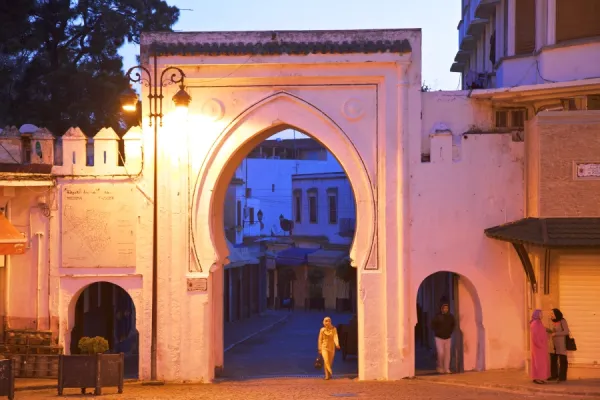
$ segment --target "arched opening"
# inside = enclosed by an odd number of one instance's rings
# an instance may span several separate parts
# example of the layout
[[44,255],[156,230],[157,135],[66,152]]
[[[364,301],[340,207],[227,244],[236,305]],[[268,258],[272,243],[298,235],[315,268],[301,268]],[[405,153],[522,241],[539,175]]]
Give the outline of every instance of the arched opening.
[[72,298],[75,303],[74,325],[71,331],[70,354],[79,354],[78,342],[83,337],[92,337],[99,336],[105,338],[109,344],[109,353],[125,353],[125,378],[134,379],[138,378],[139,368],[139,336],[136,326],[136,312],[134,303],[129,293],[119,286],[109,282],[95,282],[84,288],[76,298]]
[[217,192],[223,196],[223,201],[214,200],[223,205],[223,227],[229,255],[222,272],[224,361],[220,376],[226,378],[292,375],[313,375],[323,373],[314,369],[317,340],[324,316],[330,316],[337,327],[342,351],[337,353],[333,366],[334,376],[356,376],[358,371],[358,332],[356,292],[357,271],[350,263],[350,252],[356,228],[356,205],[354,191],[344,169],[333,153],[309,133],[287,124],[281,124],[263,132],[240,148],[229,162],[238,162],[220,176]]
[[485,369],[485,335],[481,303],[475,287],[466,277],[452,272],[442,271],[433,274],[424,279],[418,288],[416,301],[417,313],[417,321],[415,327],[415,369],[417,375],[440,373],[446,373],[444,363],[439,360],[438,352],[442,353],[448,350],[444,345],[446,327],[444,319],[438,319],[433,322],[440,313],[443,304],[448,304],[449,312],[454,318],[454,328],[449,342],[450,364],[449,370],[453,373],[459,373],[467,371],[481,371]]

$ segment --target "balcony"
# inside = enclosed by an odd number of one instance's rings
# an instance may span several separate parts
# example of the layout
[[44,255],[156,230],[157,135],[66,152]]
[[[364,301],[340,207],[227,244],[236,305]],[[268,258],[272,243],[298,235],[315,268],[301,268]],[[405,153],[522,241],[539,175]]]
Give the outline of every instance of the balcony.
[[494,14],[496,10],[496,6],[502,2],[499,0],[475,0],[475,18],[487,19]]
[[489,22],[489,20],[487,19],[475,18],[477,19],[472,20],[467,29],[467,34],[476,38],[483,32],[486,26]]

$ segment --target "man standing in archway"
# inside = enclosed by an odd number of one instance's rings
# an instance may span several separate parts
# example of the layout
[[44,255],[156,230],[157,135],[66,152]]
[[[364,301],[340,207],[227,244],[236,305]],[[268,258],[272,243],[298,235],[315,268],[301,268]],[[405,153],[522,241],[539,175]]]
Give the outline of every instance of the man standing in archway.
[[437,353],[437,369],[438,373],[450,373],[451,347],[451,337],[455,327],[455,320],[453,315],[449,311],[449,303],[446,297],[442,297],[440,311],[432,320],[431,326],[435,336],[436,349]]

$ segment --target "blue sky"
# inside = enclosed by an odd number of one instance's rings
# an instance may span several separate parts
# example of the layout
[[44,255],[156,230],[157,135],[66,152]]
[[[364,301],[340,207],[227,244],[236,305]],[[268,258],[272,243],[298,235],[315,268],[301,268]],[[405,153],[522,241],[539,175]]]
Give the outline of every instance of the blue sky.
[[[456,28],[460,19],[460,0],[308,0],[220,0],[215,1],[195,0],[167,0],[169,4],[178,6],[182,10],[179,20],[173,28],[177,31],[234,31],[257,30],[311,30],[421,28],[423,37],[423,66],[422,70],[424,83],[434,90],[455,90],[459,88],[459,74],[448,72],[458,48],[458,34]],[[139,53],[139,46],[127,44],[121,51],[126,69],[135,64],[135,55]]]

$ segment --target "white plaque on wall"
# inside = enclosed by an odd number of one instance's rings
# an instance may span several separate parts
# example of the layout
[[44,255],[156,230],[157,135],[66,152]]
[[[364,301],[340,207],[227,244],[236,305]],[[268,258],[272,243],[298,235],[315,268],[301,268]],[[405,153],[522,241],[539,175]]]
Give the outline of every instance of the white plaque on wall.
[[600,178],[600,163],[576,163],[576,174],[577,178]]
[[134,187],[130,184],[75,184],[62,186],[62,211],[61,215],[62,247],[62,267],[80,267],[84,268],[105,267],[136,267],[136,213]]

